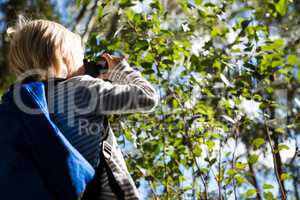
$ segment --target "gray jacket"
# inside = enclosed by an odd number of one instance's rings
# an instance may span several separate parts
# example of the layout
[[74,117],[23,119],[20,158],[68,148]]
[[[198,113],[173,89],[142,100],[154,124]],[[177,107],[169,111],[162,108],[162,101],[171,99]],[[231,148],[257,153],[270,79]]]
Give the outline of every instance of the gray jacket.
[[[158,96],[152,85],[144,78],[142,76],[140,72],[130,67],[126,60],[122,60],[116,67],[108,73],[108,81],[106,81],[86,75],[73,77],[58,84],[55,93],[52,94],[53,98],[56,98],[58,105],[62,105],[62,102],[66,101],[60,93],[67,93],[68,97],[68,101],[67,112],[63,111],[62,115],[66,115],[66,117],[58,116],[57,123],[62,132],[70,133],[70,130],[65,130],[64,132],[65,122],[61,122],[61,118],[69,119],[73,117],[73,122],[80,121],[83,116],[86,121],[93,123],[101,124],[101,119],[94,116],[96,115],[105,115],[129,113],[142,112],[152,112],[158,103]],[[116,181],[124,193],[124,199],[139,199],[139,193],[129,173],[121,151],[118,145],[112,129],[108,126],[108,130],[102,131],[100,132],[105,132],[104,139],[102,142],[102,149],[105,160],[111,171]],[[80,105],[85,107],[76,106],[76,101],[79,101]],[[70,97],[76,96],[75,100],[70,101]],[[87,131],[82,134],[89,134]],[[87,90],[89,91],[89,95],[87,95]],[[76,132],[77,130],[73,129],[72,131]]]

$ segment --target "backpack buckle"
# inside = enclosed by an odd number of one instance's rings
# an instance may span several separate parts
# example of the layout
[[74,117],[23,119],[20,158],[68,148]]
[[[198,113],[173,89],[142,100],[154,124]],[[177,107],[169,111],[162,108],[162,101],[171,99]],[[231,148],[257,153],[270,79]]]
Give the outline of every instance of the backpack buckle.
[[103,140],[102,150],[103,154],[106,159],[110,159],[112,154],[112,147],[108,142],[104,141]]

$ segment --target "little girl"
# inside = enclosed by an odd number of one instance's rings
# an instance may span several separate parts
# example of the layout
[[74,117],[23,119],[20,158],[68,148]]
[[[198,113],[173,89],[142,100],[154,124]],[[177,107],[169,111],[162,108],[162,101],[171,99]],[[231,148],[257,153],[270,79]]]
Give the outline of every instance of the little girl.
[[30,21],[20,17],[15,27],[8,30],[11,39],[9,53],[9,67],[15,74],[19,82],[24,83],[39,81],[45,81],[47,88],[47,102],[51,120],[59,129],[65,137],[90,164],[96,171],[96,175],[87,187],[82,199],[139,199],[139,194],[129,174],[124,160],[113,133],[106,120],[105,115],[141,112],[151,112],[158,102],[158,97],[155,90],[148,81],[143,78],[139,72],[130,67],[124,58],[114,57],[108,54],[102,55],[108,64],[108,70],[95,78],[85,74],[85,68],[83,64],[84,50],[81,43],[81,38],[56,22],[45,20],[34,20]]

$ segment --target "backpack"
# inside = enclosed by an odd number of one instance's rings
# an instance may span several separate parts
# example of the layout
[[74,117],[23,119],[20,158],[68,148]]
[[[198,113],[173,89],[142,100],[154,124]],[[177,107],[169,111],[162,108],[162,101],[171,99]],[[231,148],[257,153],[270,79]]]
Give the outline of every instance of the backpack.
[[[95,171],[92,167],[70,143],[65,138],[56,126],[50,121],[45,95],[45,85],[41,82],[34,82],[26,84],[20,84],[10,88],[8,92],[3,96],[0,107],[0,187],[1,199],[44,200],[67,200],[80,199],[87,185],[94,177]],[[24,111],[19,105],[22,99],[23,105],[38,110],[39,114],[31,114]],[[19,92],[13,92],[17,88]]]

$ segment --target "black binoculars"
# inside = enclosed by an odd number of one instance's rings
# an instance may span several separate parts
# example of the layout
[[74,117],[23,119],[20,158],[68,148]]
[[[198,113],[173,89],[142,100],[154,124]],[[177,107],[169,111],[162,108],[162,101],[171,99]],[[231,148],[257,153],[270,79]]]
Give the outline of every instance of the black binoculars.
[[98,60],[90,60],[86,58],[83,61],[85,70],[85,74],[89,75],[93,77],[97,77],[102,73],[103,73],[107,72],[108,68],[108,64],[105,58],[101,57],[100,57],[96,59]]

